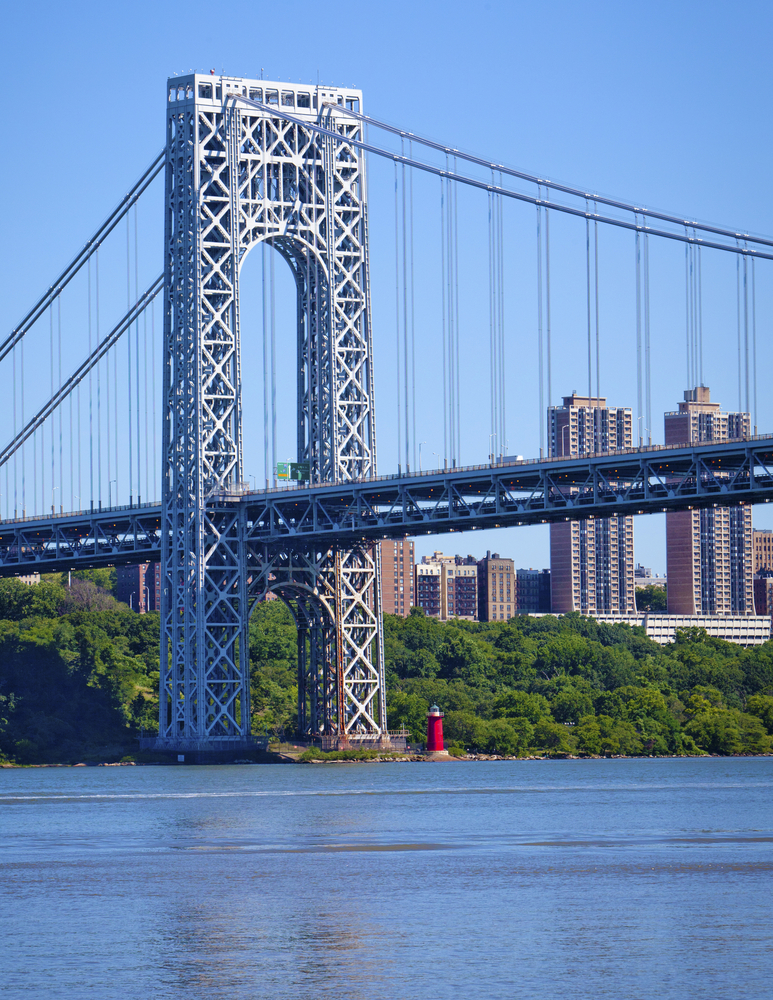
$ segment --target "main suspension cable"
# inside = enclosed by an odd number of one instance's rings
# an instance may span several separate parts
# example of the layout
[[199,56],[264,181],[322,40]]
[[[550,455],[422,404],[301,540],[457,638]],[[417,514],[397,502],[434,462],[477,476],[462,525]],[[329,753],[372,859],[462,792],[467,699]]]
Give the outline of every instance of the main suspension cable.
[[[681,242],[700,242],[702,246],[773,260],[773,254],[750,248],[740,250],[735,246],[686,236],[682,233],[652,228],[639,223],[613,217],[596,215],[598,222],[630,230],[638,229],[649,234]],[[576,189],[566,189],[570,193],[581,198],[621,208],[638,216],[661,219],[682,227],[689,225],[704,232],[735,239],[739,236],[737,232],[682,219],[587,193]],[[234,92],[230,97],[260,110],[270,117],[284,119],[315,133],[342,141],[341,133],[301,119],[282,110],[250,99]],[[348,136],[344,139],[347,145],[399,163],[405,162],[417,169],[439,176],[450,176],[448,170],[421,161],[408,159],[394,152]],[[496,191],[506,197],[536,205],[538,200],[535,196],[499,187]],[[489,183],[456,173],[451,178],[457,182],[483,190],[490,189]],[[584,218],[588,211],[558,202],[551,202],[551,209]],[[773,248],[773,239],[743,234],[744,238],[758,245]],[[500,170],[505,174],[518,176],[518,172],[510,170],[504,166],[481,160],[479,165]],[[450,155],[470,161],[469,155],[441,146]],[[551,186],[555,190],[563,190],[564,186],[542,179],[540,183]],[[365,118],[347,110],[346,115]],[[414,133],[403,134],[421,141]],[[379,127],[379,123],[372,119],[366,120]],[[535,185],[539,178],[529,178]]]
[[[131,309],[94,349],[90,355],[63,384],[61,388],[25,424],[24,415],[23,339],[20,343],[20,355],[22,370],[22,377],[20,381],[22,420],[21,428],[5,448],[0,451],[0,466],[7,462],[18,449],[23,448],[25,443],[66,398],[76,390],[79,395],[82,381],[99,361],[118,341],[123,334],[129,330],[137,315],[147,308],[163,288],[163,275],[160,275],[134,305]],[[76,410],[77,433],[70,436],[76,438],[79,443],[82,439],[80,432],[81,410],[79,397]],[[79,488],[81,485],[81,461],[79,444],[78,461]],[[118,352],[113,351],[114,358]]]
[[[490,170],[496,170],[503,174],[576,197],[585,201],[589,200],[647,218],[671,223],[681,227],[689,226],[696,230],[735,239],[740,236],[757,244],[773,247],[773,238],[756,238],[748,233],[740,234],[736,231],[688,220],[666,213],[659,212],[616,199],[608,198],[511,168],[434,141],[417,133],[404,130],[347,108],[346,115],[387,132],[413,140],[426,147]],[[305,124],[298,119],[275,108],[263,105],[238,94],[232,94],[234,98],[260,107],[275,117],[282,117],[300,124]],[[566,209],[559,204],[554,202],[554,207],[562,211]],[[341,109],[329,102],[322,106]]]
[[0,362],[4,359],[13,346],[22,338],[81,269],[136,202],[158,174],[163,170],[166,151],[164,147],[119,204],[54,281],[44,294],[28,312],[19,324],[0,346]]

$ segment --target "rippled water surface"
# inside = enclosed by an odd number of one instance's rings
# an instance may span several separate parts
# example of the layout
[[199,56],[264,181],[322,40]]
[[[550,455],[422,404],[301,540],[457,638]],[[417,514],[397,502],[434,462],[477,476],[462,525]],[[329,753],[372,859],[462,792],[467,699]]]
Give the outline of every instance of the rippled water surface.
[[773,996],[773,809],[773,758],[740,759],[477,762],[0,770],[0,997],[176,1000],[443,998],[660,998],[768,998]]

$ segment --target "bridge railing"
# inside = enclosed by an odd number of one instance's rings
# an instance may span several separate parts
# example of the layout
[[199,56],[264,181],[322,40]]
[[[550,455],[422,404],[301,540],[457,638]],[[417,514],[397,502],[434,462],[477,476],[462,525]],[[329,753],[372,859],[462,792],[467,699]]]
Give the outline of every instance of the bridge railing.
[[[610,458],[681,450],[688,448],[689,444],[654,445],[596,452],[591,455],[577,456],[553,456],[508,461],[504,460],[457,467],[410,471],[374,476],[353,480],[354,484],[361,485],[437,475],[453,475],[492,469],[515,467],[524,467],[575,462],[596,458]],[[0,523],[31,523],[71,517],[78,518],[121,513],[161,507],[161,500],[141,503],[133,502],[128,504],[97,508],[92,507],[74,511],[40,514],[1,519]],[[299,490],[299,484],[289,484],[257,490],[251,490],[248,483],[241,482],[226,490],[214,491],[207,496],[207,500],[224,502],[250,495],[275,495]],[[739,444],[757,441],[773,441],[772,434],[759,434],[717,442],[700,442],[695,444],[708,447],[726,444]],[[313,489],[350,485],[350,483],[332,483],[324,481],[311,481],[306,488]]]
[[[498,461],[471,465],[409,471],[361,478],[352,481],[333,483],[326,481],[309,481],[307,488],[313,489],[325,487],[348,486],[352,482],[359,484],[386,482],[409,478],[421,478],[436,474],[443,475],[479,471],[492,468],[522,467],[557,463],[582,461],[594,458],[604,458],[656,452],[675,451],[691,447],[689,443],[667,445],[647,445],[640,447],[595,452],[589,455],[567,456],[554,456],[506,461]],[[207,498],[227,500],[232,497],[254,494],[274,494],[299,490],[299,485],[289,484],[257,490],[246,490],[241,489],[214,491]],[[708,447],[724,444],[744,443],[758,440],[773,441],[773,435],[768,433],[717,441],[695,442],[695,446],[704,445]]]
[[18,517],[0,519],[0,524],[7,522],[13,523],[47,521],[72,517],[90,517],[94,515],[116,513],[127,511],[139,511],[162,506],[160,501],[146,502],[112,506],[92,507],[74,511],[64,511]]

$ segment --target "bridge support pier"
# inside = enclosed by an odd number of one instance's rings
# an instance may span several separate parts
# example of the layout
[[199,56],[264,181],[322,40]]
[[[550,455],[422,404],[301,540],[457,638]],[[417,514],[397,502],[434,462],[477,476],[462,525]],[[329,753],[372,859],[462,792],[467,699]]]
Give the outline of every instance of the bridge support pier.
[[[365,545],[301,554],[263,545],[259,553],[250,546],[250,525],[233,499],[244,491],[239,291],[240,266],[249,250],[265,241],[290,265],[297,287],[298,412],[297,459],[307,464],[312,482],[340,482],[374,475],[376,467],[372,374],[365,171],[357,141],[362,140],[362,122],[346,110],[361,105],[360,93],[295,88],[290,98],[288,85],[193,75],[168,83],[165,252],[164,459],[162,537],[162,623],[159,745],[231,741],[235,745],[251,738],[248,611],[258,597],[274,590],[292,607],[299,629],[299,724],[304,735],[333,740],[380,736],[386,729],[378,554]],[[281,90],[292,121],[267,96]],[[305,127],[322,121],[335,138]]]

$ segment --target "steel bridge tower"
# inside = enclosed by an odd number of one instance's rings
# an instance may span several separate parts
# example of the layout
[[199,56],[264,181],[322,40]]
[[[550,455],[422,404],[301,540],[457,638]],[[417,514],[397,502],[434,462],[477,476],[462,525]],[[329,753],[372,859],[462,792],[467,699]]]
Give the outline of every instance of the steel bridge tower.
[[256,602],[271,590],[289,604],[298,628],[299,725],[303,733],[334,743],[386,735],[379,557],[377,544],[321,551],[303,542],[269,546],[250,539],[259,522],[248,520],[236,498],[243,490],[239,299],[239,273],[247,253],[263,240],[280,253],[292,270],[297,287],[297,457],[309,463],[312,482],[339,482],[372,475],[376,472],[365,167],[361,153],[346,140],[361,140],[362,123],[346,112],[361,110],[361,92],[194,74],[168,81],[166,185],[161,677],[159,747],[196,750],[239,746],[250,737],[249,615]]

